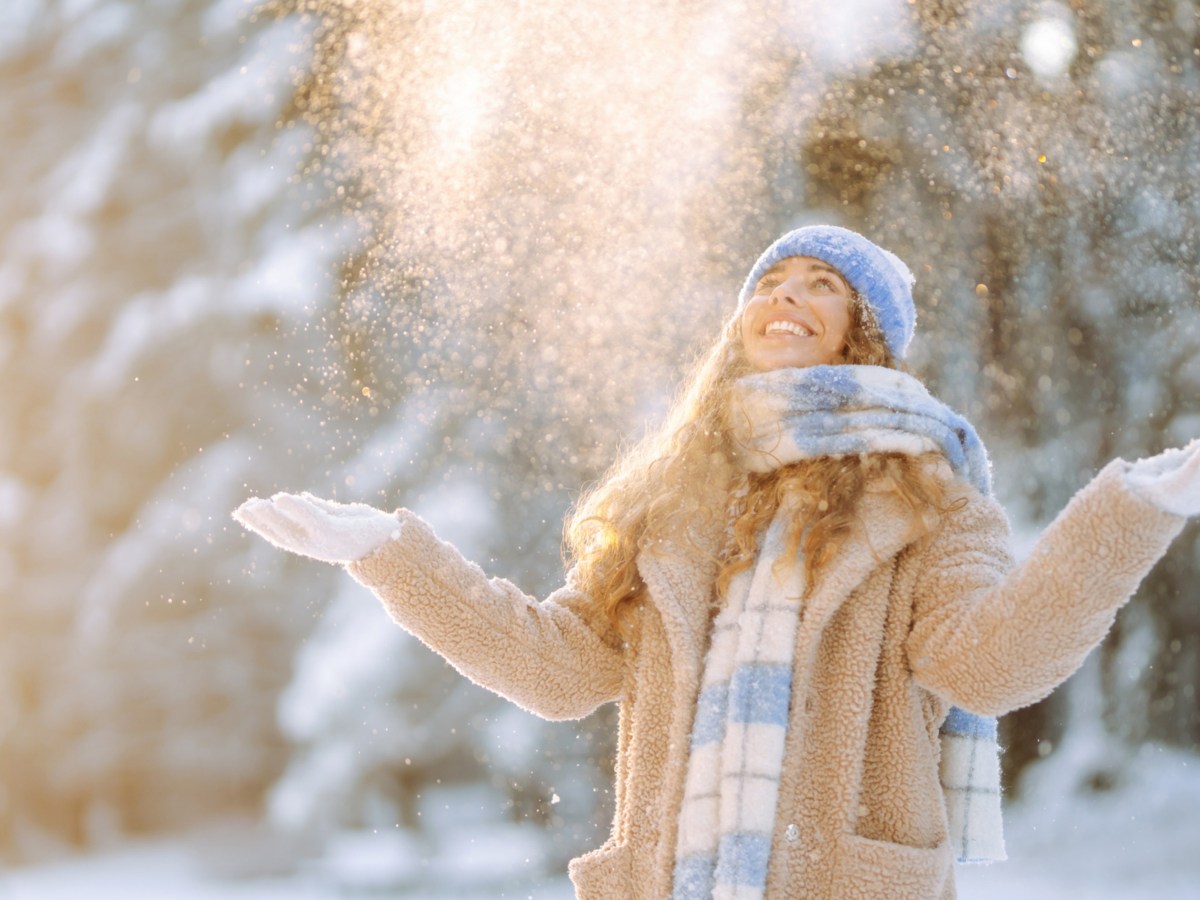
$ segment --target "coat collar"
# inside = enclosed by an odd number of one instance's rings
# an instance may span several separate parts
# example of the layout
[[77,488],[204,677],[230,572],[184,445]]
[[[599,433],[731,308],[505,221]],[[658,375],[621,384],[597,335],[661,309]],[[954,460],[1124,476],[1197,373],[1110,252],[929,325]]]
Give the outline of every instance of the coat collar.
[[662,618],[676,678],[679,683],[699,685],[703,655],[707,646],[710,624],[711,594],[714,589],[723,532],[723,517],[714,517],[714,522],[691,526],[686,533],[665,537],[655,549],[642,551],[637,558],[638,569],[647,587],[650,599]]
[[[685,533],[665,537],[655,551],[643,551],[637,559],[638,570],[647,586],[651,600],[663,621],[678,684],[699,685],[710,630],[710,601],[718,566],[717,561],[724,535],[724,516],[714,516],[711,522],[690,525]],[[858,520],[839,551],[821,575],[820,583],[805,602],[804,620],[817,630],[874,569],[886,563],[919,534],[910,514],[893,494],[868,490],[860,500]]]

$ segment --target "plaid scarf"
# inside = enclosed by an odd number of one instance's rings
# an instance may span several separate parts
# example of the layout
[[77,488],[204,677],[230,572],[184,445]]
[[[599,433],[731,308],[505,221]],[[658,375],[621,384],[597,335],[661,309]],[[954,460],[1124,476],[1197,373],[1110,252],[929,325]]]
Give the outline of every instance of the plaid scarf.
[[770,524],[754,568],[739,573],[731,583],[727,601],[715,621],[696,710],[677,839],[673,900],[749,900],[763,897],[788,721],[799,598],[804,592],[803,567],[791,566],[782,584],[771,565],[783,550],[789,516],[782,509]]
[[[750,898],[763,896],[787,728],[798,598],[803,595],[803,571],[799,563],[788,567],[782,584],[774,574],[788,515],[782,508],[767,530],[756,565],[731,582],[727,603],[715,621],[694,720],[683,804],[680,811],[673,898]],[[932,396],[916,379],[895,370],[866,366],[821,366],[779,369],[746,377],[737,384],[738,433],[745,468],[759,473],[804,459],[875,452],[942,453],[956,472],[984,494],[991,494],[987,455],[972,425]],[[1004,860],[996,721],[953,708],[941,728],[941,778],[953,846],[960,863]]]

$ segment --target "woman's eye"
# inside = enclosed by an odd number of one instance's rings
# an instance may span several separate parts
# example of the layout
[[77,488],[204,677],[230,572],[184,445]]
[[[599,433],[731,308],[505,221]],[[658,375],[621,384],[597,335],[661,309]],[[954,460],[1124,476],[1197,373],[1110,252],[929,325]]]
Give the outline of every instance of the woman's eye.
[[820,278],[815,280],[814,284],[823,288],[823,289],[832,291],[835,290],[835,284],[830,278]]

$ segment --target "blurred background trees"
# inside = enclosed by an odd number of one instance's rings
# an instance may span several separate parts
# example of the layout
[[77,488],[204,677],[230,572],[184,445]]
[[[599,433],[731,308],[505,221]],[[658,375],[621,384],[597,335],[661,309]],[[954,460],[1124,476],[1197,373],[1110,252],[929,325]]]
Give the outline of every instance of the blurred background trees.
[[[60,842],[82,843],[119,833],[173,827],[245,802],[276,777],[288,750],[275,724],[276,696],[288,682],[295,645],[310,629],[334,578],[246,544],[225,525],[248,484],[294,482],[326,469],[339,451],[329,431],[297,402],[317,392],[300,373],[321,337],[310,325],[331,300],[339,261],[352,245],[321,185],[296,180],[298,165],[311,152],[309,130],[296,123],[292,69],[302,64],[306,32],[294,18],[249,23],[240,2],[19,3],[7,6],[0,71],[5,162],[0,193],[0,434],[0,529],[0,837],[7,856],[27,855]],[[282,590],[245,574],[258,565]]]
[[[473,3],[201,0],[14,0],[0,42],[0,379],[0,854],[11,861],[126,834],[177,828],[232,811],[265,811],[276,827],[319,837],[354,828],[435,829],[420,803],[441,784],[471,785],[493,814],[543,830],[554,861],[600,842],[608,813],[611,710],[580,726],[543,724],[467,684],[400,630],[336,570],[281,554],[232,527],[227,513],[246,496],[290,489],[415,509],[486,569],[542,594],[558,583],[560,521],[575,492],[661,412],[684,366],[727,317],[748,263],[783,228],[828,220],[866,231],[915,269],[920,319],[912,368],[975,423],[993,453],[996,485],[1024,545],[1111,456],[1137,457],[1200,434],[1200,95],[1200,19],[1194,3],[853,2],[830,9],[807,3]],[[1195,690],[1200,672],[1200,536],[1191,525],[1151,576],[1077,686],[1006,720],[1008,781],[1077,733],[1090,735],[1091,761],[1078,776],[1097,789],[1118,780],[1127,755],[1147,739],[1194,749],[1200,732]]]

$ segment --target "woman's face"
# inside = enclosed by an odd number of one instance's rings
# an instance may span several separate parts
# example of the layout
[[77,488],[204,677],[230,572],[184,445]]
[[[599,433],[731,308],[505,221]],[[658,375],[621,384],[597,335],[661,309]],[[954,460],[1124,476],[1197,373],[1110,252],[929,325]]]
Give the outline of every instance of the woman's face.
[[741,336],[747,359],[754,370],[766,371],[783,367],[804,367],[841,362],[851,324],[851,288],[835,268],[812,257],[788,257],[769,269],[760,280],[741,317]]

